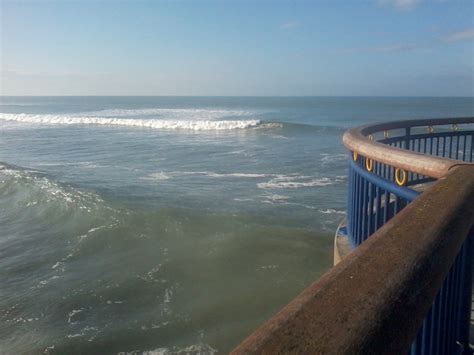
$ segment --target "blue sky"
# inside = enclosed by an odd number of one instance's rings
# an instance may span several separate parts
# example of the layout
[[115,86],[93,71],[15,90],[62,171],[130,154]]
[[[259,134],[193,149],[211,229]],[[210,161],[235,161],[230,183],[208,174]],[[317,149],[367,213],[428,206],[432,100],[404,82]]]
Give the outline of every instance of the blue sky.
[[431,96],[474,96],[474,0],[421,0],[233,1],[138,1],[87,0],[75,1],[14,1],[0,0],[1,19],[0,94],[5,95],[270,95]]

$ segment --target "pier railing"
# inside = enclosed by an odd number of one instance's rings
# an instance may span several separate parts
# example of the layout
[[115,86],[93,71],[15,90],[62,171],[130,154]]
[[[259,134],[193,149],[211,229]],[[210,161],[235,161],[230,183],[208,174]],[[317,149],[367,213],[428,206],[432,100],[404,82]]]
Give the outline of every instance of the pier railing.
[[360,245],[363,241],[402,209],[417,196],[426,184],[446,175],[451,168],[463,162],[473,162],[474,140],[474,118],[453,119],[403,121],[364,126],[350,130],[343,137],[344,144],[350,149],[352,157],[349,170],[348,208],[347,229],[350,242],[353,247]]
[[402,121],[365,126],[349,130],[342,139],[350,151],[347,220],[347,237],[354,251],[318,281],[311,286],[239,346],[235,353],[279,353],[283,352],[318,353],[344,353],[348,352],[434,354],[468,353],[471,304],[471,239],[474,223],[474,173],[473,156],[474,118]]

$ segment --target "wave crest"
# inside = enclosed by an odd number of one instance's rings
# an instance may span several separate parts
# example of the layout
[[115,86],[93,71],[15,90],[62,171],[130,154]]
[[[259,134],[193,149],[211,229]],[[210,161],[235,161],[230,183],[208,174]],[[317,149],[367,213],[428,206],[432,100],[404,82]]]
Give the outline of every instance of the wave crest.
[[22,114],[14,114],[0,113],[0,119],[6,121],[14,121],[27,123],[42,124],[84,125],[126,126],[159,129],[203,130],[219,130],[242,129],[256,127],[262,124],[260,120],[203,120],[149,119],[117,118],[98,117],[90,116],[79,116],[81,117],[62,115],[44,115]]

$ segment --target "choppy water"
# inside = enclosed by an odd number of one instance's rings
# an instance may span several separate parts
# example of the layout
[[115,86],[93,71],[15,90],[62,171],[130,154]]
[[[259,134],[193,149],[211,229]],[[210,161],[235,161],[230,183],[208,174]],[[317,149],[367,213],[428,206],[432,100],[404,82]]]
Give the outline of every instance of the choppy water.
[[396,119],[465,116],[474,115],[474,100],[470,98],[237,98],[110,97],[20,98],[2,97],[0,101],[0,353],[174,353],[205,354],[226,353],[255,328],[330,267],[332,260],[332,235],[345,210],[346,154],[339,139],[346,128],[370,122]]

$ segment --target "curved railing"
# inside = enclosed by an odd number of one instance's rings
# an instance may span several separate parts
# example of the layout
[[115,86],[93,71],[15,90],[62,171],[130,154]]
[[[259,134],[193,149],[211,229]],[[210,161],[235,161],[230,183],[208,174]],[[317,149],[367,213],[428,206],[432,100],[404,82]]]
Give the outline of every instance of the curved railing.
[[[345,133],[342,141],[350,151],[347,222],[347,236],[352,247],[357,247],[418,196],[431,182],[444,177],[457,165],[472,164],[474,148],[474,118],[455,118],[450,119],[403,121],[370,125],[352,129]],[[471,281],[466,279],[470,274],[465,270],[470,268],[470,247],[465,243],[455,260],[412,346],[411,354],[450,353],[459,350],[458,346],[468,344],[470,309],[465,305],[471,302]]]
[[473,162],[474,142],[474,118],[455,118],[449,119],[400,121],[370,125],[352,129],[345,133],[342,141],[351,152],[349,177],[347,231],[350,243],[354,247],[360,244],[416,197],[426,184],[444,176],[455,166]]

